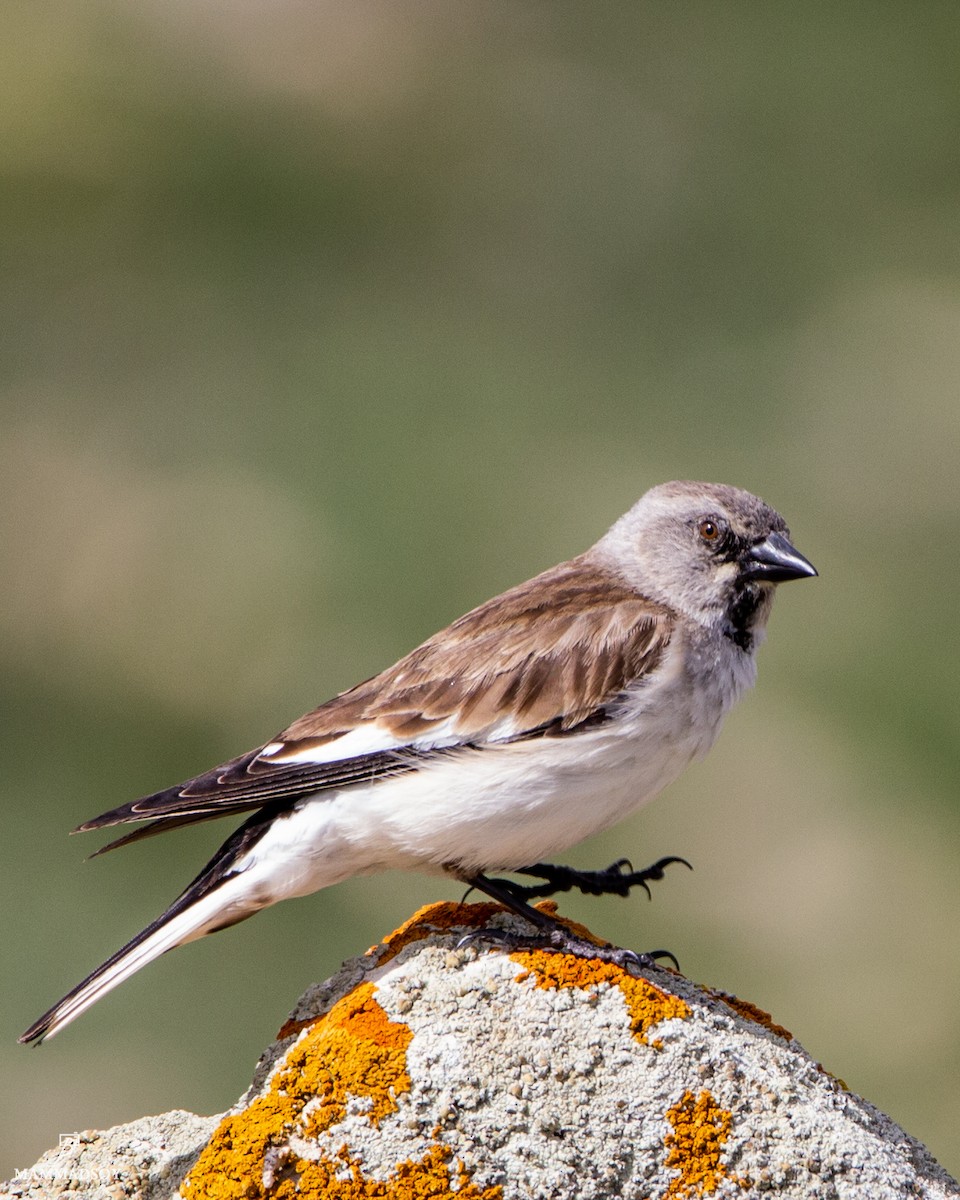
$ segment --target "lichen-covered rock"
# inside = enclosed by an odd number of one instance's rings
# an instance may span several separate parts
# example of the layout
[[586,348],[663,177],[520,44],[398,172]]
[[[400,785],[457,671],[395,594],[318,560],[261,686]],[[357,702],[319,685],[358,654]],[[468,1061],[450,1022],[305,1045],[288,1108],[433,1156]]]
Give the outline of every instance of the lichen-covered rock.
[[[184,1200],[521,1200],[644,1200],[656,1198],[742,1197],[768,1191],[786,1198],[959,1197],[960,1189],[916,1141],[822,1070],[787,1032],[746,1002],[698,988],[675,973],[658,970],[636,976],[599,960],[501,947],[483,940],[460,949],[462,934],[491,925],[521,930],[521,924],[494,904],[437,904],[424,909],[382,943],[304,996],[259,1064],[252,1086],[228,1114],[205,1124],[198,1158],[194,1127],[175,1171],[145,1171],[138,1191],[133,1170],[97,1191],[93,1186],[94,1158],[71,1160],[77,1198],[165,1200],[191,1161],[180,1190]],[[32,1200],[65,1192],[37,1186],[13,1194]],[[157,1150],[143,1148],[142,1162],[158,1163]]]
[[819,1068],[785,1030],[748,1004],[701,990],[669,971],[637,977],[603,962],[534,951],[509,953],[480,943],[458,950],[461,934],[489,923],[515,925],[493,904],[430,906],[328,984],[308,992],[261,1063],[253,1088],[222,1122],[182,1186],[184,1200],[320,1200],[325,1197],[482,1200],[737,1196],[768,1190],[785,1197],[948,1197],[960,1191],[921,1145]]

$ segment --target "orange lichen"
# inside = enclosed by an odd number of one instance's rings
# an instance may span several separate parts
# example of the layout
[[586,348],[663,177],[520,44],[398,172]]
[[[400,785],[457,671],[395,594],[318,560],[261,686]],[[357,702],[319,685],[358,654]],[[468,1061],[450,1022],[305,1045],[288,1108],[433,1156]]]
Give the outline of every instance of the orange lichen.
[[394,957],[407,945],[455,927],[471,929],[482,928],[494,915],[503,914],[506,910],[498,904],[490,902],[469,904],[457,902],[436,902],[422,907],[397,929],[367,951],[367,956],[378,956],[378,965],[382,965]]
[[[374,985],[365,982],[337,1003],[292,1046],[271,1082],[270,1090],[241,1113],[224,1118],[183,1186],[191,1200],[254,1200],[269,1193],[261,1181],[271,1150],[284,1144],[292,1132],[308,1138],[343,1119],[350,1096],[370,1100],[366,1118],[376,1126],[397,1107],[396,1096],[411,1087],[406,1070],[406,1050],[413,1035],[406,1025],[391,1022],[374,997]],[[293,1177],[301,1177],[309,1164],[298,1161],[294,1167],[285,1167],[269,1195],[286,1200],[299,1191]]]
[[690,1009],[682,999],[662,991],[642,977],[635,977],[616,965],[597,959],[589,959],[547,951],[535,950],[514,953],[511,957],[526,969],[517,976],[517,982],[532,976],[537,987],[547,989],[574,987],[589,991],[595,990],[598,984],[607,983],[618,987],[623,994],[629,1015],[631,1032],[638,1042],[660,1049],[660,1041],[648,1042],[648,1035],[652,1028],[661,1022],[673,1018],[685,1019],[690,1016]]
[[[439,902],[423,906],[393,932],[366,952],[367,956],[376,957],[378,966],[388,962],[408,945],[453,928],[480,929],[486,926],[493,917],[510,913],[498,903],[484,901],[470,904],[459,902]],[[563,925],[582,938],[600,945],[606,944],[584,926],[569,919],[557,918]],[[555,901],[547,899],[538,902],[534,907],[551,916],[556,916],[557,906]]]
[[372,1101],[367,1115],[372,1125],[379,1125],[383,1118],[396,1110],[396,1095],[409,1090],[410,1080],[406,1070],[406,1052],[413,1035],[407,1025],[391,1022],[373,996],[374,986],[366,982],[332,1009],[321,1032],[309,1034],[294,1046],[288,1056],[283,1070],[276,1075],[275,1084],[280,1091],[305,1090],[310,1098],[319,1101],[304,1129],[307,1136],[320,1132],[344,1118],[348,1096],[367,1097]]
[[[407,1160],[397,1164],[392,1175],[387,1180],[377,1180],[364,1175],[360,1164],[352,1159],[346,1163],[325,1159],[305,1165],[297,1183],[300,1196],[319,1198],[335,1197],[339,1200],[502,1200],[502,1189],[498,1184],[481,1189],[472,1183],[461,1164],[454,1175],[458,1185],[455,1190],[449,1162],[452,1153],[448,1147],[434,1146],[420,1160]],[[345,1177],[345,1164],[350,1174]]]
[[406,1068],[406,1053],[413,1035],[406,1025],[391,1021],[374,996],[375,986],[367,981],[337,1003],[328,1013],[305,1024],[307,1032],[295,1043],[272,1078],[269,1091],[240,1113],[224,1118],[182,1187],[187,1200],[322,1200],[335,1196],[344,1200],[503,1200],[499,1185],[478,1189],[460,1163],[452,1173],[450,1148],[437,1144],[420,1159],[398,1162],[386,1180],[365,1176],[361,1163],[343,1148],[339,1155],[304,1158],[289,1149],[292,1134],[307,1142],[345,1117],[349,1098],[361,1098],[370,1102],[363,1116],[375,1127],[397,1109],[397,1096],[411,1088]]
[[695,1099],[692,1092],[687,1089],[679,1101],[667,1111],[666,1117],[674,1130],[665,1136],[664,1142],[667,1152],[666,1168],[677,1170],[678,1174],[669,1184],[666,1195],[687,1199],[713,1193],[722,1179],[729,1178],[721,1164],[722,1149],[728,1138],[732,1120],[731,1113],[720,1107],[708,1091],[704,1091]]
[[[475,903],[453,902],[444,901],[425,905],[394,931],[366,951],[366,957],[376,958],[378,967],[384,965],[408,945],[454,928],[472,930],[483,929],[494,916],[509,914],[509,910],[497,903],[487,901]],[[600,946],[607,944],[585,926],[570,919],[557,917],[557,902],[551,899],[544,899],[532,906],[551,916],[577,936]],[[281,1034],[287,1036],[310,1022],[287,1022]]]
[[784,1027],[776,1023],[772,1018],[771,1014],[755,1005],[732,994],[713,989],[704,989],[712,996],[720,1000],[746,1020],[760,1025],[776,1035],[788,1041],[793,1039],[792,1033]]

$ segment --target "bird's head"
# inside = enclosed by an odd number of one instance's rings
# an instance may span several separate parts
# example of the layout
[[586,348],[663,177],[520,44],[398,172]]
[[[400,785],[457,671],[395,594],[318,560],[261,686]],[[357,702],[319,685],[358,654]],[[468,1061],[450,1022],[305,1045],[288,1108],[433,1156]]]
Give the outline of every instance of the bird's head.
[[721,630],[744,649],[751,649],[766,623],[776,583],[817,575],[816,568],[792,546],[789,531],[781,515],[753,494],[730,486],[678,480],[652,488],[610,530],[595,548],[607,564],[641,593],[707,627]]

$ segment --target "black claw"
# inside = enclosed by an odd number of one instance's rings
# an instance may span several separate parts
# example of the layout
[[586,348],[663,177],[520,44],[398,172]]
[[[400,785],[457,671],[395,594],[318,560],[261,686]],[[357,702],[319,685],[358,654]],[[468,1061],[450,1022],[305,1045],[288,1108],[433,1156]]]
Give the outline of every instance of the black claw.
[[506,932],[490,928],[471,931],[462,936],[456,943],[456,949],[462,949],[480,940],[489,940],[495,942],[500,941],[500,934]]
[[675,863],[682,864],[692,871],[694,869],[691,863],[681,856],[667,856],[660,859],[655,866],[662,868]]
[[680,973],[680,967],[677,958],[669,951],[661,949],[661,950],[647,952],[642,956],[656,965],[659,960],[667,960],[673,964],[673,968]]

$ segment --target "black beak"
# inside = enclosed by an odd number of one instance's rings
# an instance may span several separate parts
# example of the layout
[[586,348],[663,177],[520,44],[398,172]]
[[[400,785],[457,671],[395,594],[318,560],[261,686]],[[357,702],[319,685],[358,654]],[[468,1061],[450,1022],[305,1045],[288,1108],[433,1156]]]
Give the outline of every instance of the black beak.
[[743,560],[742,579],[774,583],[818,575],[817,570],[805,557],[796,550],[784,535],[774,532],[748,550]]

